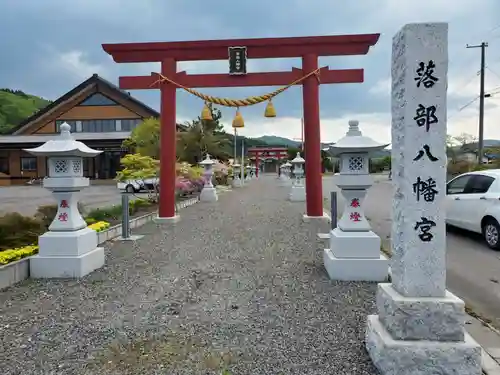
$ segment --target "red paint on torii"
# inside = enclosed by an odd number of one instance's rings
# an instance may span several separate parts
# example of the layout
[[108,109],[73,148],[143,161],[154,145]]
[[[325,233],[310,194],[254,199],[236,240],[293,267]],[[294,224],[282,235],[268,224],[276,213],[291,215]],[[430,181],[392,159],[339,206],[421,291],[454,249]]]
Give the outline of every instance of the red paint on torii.
[[[213,40],[182,42],[163,42],[103,44],[103,49],[119,63],[161,62],[161,74],[178,83],[190,88],[213,87],[278,86],[287,85],[301,77],[318,69],[318,56],[361,55],[367,54],[370,47],[376,44],[380,34],[363,34],[357,35],[251,39]],[[324,66],[316,75],[310,76],[301,82],[303,87],[304,124],[305,147],[308,151],[306,158],[306,168],[308,176],[306,180],[307,204],[307,216],[323,216],[320,141],[319,84],[342,83],[363,83],[363,69],[331,70]],[[173,218],[175,214],[176,109],[176,91],[177,87],[167,82],[157,83],[157,73],[150,76],[132,77],[120,77],[119,86],[123,89],[161,89],[160,180],[160,197],[159,218]],[[288,72],[250,73],[245,75],[213,74],[190,75],[183,72],[177,72],[177,61],[218,60],[228,59],[228,47],[246,46],[248,59],[302,57],[302,69],[295,68]]]
[[288,149],[285,147],[254,147],[247,149],[247,152],[252,155],[255,159],[256,172],[256,176],[258,177],[259,171],[260,160],[263,155],[273,152],[278,160],[284,159],[288,157]]

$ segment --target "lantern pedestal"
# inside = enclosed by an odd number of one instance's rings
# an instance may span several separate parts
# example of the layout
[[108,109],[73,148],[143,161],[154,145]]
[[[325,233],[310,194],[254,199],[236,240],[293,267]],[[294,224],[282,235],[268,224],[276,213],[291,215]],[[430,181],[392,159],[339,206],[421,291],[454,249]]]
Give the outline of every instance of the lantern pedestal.
[[103,266],[105,262],[104,248],[97,246],[97,233],[89,227],[75,231],[69,232],[57,232],[51,231],[46,233],[39,237],[39,254],[30,258],[30,276],[34,278],[80,278]]
[[238,175],[236,178],[233,178],[232,185],[233,188],[240,188],[242,186],[241,181]]
[[218,201],[218,196],[215,187],[209,187],[205,186],[202,190],[200,194],[200,201],[203,202],[213,202]]
[[296,184],[292,185],[291,190],[289,196],[290,201],[297,202],[302,202],[306,201],[306,195],[305,186],[301,185],[294,185]]
[[351,281],[383,281],[387,279],[388,273],[388,261],[386,257],[380,253],[381,238],[371,231],[363,232],[345,232],[338,228],[336,228],[330,232],[330,248],[324,250],[324,265],[330,278],[334,280]]

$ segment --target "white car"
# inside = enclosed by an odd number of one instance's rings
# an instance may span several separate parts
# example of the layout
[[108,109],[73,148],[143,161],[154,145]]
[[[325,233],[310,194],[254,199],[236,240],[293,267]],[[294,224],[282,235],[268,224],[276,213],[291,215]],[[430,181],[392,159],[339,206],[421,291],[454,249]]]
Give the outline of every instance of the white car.
[[149,178],[151,179],[137,180],[128,180],[121,182],[117,182],[117,188],[128,193],[136,193],[142,191],[150,191],[159,189],[159,178]]
[[446,224],[470,231],[482,234],[488,246],[493,249],[500,250],[500,169],[488,170],[466,173],[456,177],[447,183],[446,210]]

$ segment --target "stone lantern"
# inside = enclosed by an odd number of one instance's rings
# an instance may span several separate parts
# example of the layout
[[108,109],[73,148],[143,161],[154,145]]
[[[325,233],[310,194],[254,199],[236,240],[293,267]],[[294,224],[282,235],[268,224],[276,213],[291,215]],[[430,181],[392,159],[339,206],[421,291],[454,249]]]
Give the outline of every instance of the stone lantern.
[[200,194],[200,201],[205,202],[214,202],[218,200],[217,192],[212,182],[213,172],[213,165],[216,163],[211,159],[209,154],[207,154],[206,158],[201,162],[199,164],[204,167],[204,186]]
[[252,165],[252,174],[254,179],[258,179],[257,168],[257,166],[256,165]]
[[62,133],[57,137],[36,148],[24,150],[35,156],[43,156],[47,157],[49,176],[43,179],[43,187],[51,191],[56,199],[58,210],[48,232],[39,237],[39,254],[30,259],[30,276],[36,278],[79,278],[103,266],[105,261],[104,249],[98,246],[97,233],[88,227],[78,209],[78,192],[89,185],[89,179],[83,176],[83,157],[94,157],[102,152],[88,147],[81,142],[74,140],[70,133],[70,125],[63,123],[60,128]]
[[288,186],[291,184],[291,180],[290,177],[292,164],[288,161],[282,165],[282,179],[284,183],[283,186]]
[[359,129],[359,122],[352,119],[349,123],[349,129],[345,136],[330,148],[333,154],[340,156],[340,173],[336,178],[336,182],[346,202],[343,214],[338,222],[337,227],[330,232],[330,248],[324,250],[324,261],[325,267],[331,279],[359,281],[382,281],[386,279],[388,274],[388,261],[380,252],[381,240],[372,230],[364,215],[363,204],[367,190],[373,183],[373,179],[369,173],[369,159],[370,153],[384,149],[389,144],[381,144],[363,135]]
[[306,193],[304,184],[302,178],[304,174],[304,168],[305,160],[301,156],[299,151],[296,156],[291,162],[292,167],[293,166],[294,181],[292,183],[289,198],[292,202],[293,201],[301,202],[306,200]]
[[235,188],[241,187],[242,185],[241,181],[240,176],[241,165],[236,163],[237,164],[233,164],[233,176],[232,187]]

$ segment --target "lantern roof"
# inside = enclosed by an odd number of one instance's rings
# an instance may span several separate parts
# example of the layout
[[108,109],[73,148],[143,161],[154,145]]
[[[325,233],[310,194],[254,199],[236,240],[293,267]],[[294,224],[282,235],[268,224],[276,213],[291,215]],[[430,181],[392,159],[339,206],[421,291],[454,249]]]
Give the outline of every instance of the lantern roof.
[[90,157],[94,157],[103,152],[101,151],[90,148],[80,141],[75,141],[70,132],[71,126],[64,122],[60,127],[60,135],[53,139],[46,142],[38,147],[30,149],[24,149],[24,151],[36,156],[65,156]]
[[281,166],[288,168],[292,166],[292,165],[288,160],[286,163]]
[[242,166],[238,163],[234,163],[236,164],[232,164],[232,167],[235,167],[238,168]]
[[210,155],[208,154],[207,154],[205,159],[198,164],[205,166],[206,165],[211,165],[215,164],[214,160],[210,159]]
[[305,159],[302,158],[299,151],[298,153],[297,151],[297,154],[295,158],[290,162],[293,164],[303,164],[305,163]]
[[349,120],[349,129],[345,136],[336,143],[330,147],[330,152],[335,155],[346,153],[350,153],[363,152],[367,153],[382,150],[390,144],[382,144],[373,140],[372,138],[362,135],[362,133],[359,129],[359,121],[355,120]]

